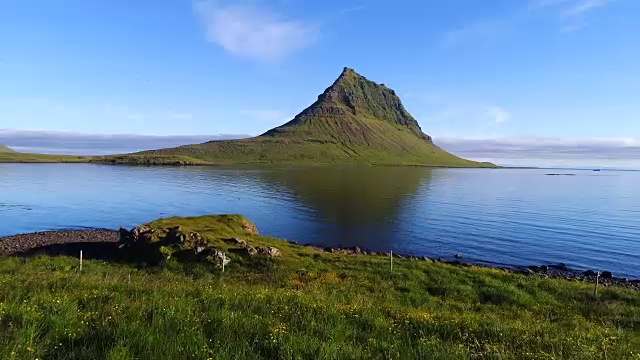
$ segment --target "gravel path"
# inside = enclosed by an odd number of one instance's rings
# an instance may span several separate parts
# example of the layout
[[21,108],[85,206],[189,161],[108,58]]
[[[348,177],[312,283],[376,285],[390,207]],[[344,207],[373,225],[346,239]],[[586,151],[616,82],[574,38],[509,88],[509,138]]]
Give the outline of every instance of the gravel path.
[[25,234],[21,234],[7,237],[0,237],[0,255],[8,255],[26,252],[34,249],[52,245],[83,243],[114,243],[119,241],[119,235],[118,231],[106,230],[70,230],[68,231],[54,231]]

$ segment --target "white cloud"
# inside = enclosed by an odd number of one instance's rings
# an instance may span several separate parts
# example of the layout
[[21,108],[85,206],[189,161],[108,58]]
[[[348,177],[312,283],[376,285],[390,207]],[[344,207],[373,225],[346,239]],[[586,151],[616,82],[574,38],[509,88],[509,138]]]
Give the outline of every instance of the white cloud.
[[503,165],[526,166],[562,166],[575,167],[579,166],[596,167],[615,167],[640,169],[640,140],[632,138],[603,138],[581,139],[533,137],[487,138],[435,137],[435,143],[445,149],[457,155],[476,160],[489,161]]
[[445,47],[454,47],[464,44],[484,44],[494,42],[500,39],[520,25],[532,20],[534,14],[543,11],[552,13],[561,18],[561,32],[568,32],[576,31],[584,28],[591,23],[588,19],[591,13],[613,3],[613,0],[528,0],[525,11],[517,11],[505,16],[481,19],[445,33],[440,43]]
[[483,43],[492,42],[498,39],[512,24],[512,19],[494,19],[490,20],[485,20],[472,23],[450,31],[445,34],[441,42],[444,47],[455,47],[467,43]]
[[259,8],[253,5],[223,4],[219,1],[203,1],[195,2],[195,8],[205,27],[207,40],[221,46],[229,53],[251,59],[268,62],[273,62],[281,60],[296,52],[308,47],[317,40],[319,33],[317,26],[303,21],[285,19],[282,15],[265,8]]
[[575,4],[571,7],[564,10],[563,15],[567,17],[572,17],[581,16],[588,12],[596,9],[602,7],[606,6],[610,4],[611,0],[584,0]]
[[501,124],[505,122],[510,118],[511,114],[503,108],[499,106],[490,105],[492,106],[486,106],[486,111],[487,113],[492,119],[496,124]]
[[561,16],[562,14],[563,21],[562,32],[574,32],[587,27],[591,22],[586,19],[588,13],[600,8],[604,7],[610,4],[611,0],[583,0],[570,7],[563,10]]
[[338,14],[341,15],[349,14],[349,13],[362,11],[366,9],[367,9],[368,6],[366,5],[357,5],[351,7],[345,8],[341,10],[339,10]]
[[572,0],[529,0],[528,4],[528,8],[531,10],[535,9],[539,9],[552,7],[567,3],[568,2]]
[[558,11],[562,21],[561,32],[573,32],[587,27],[591,22],[587,20],[588,13],[590,13],[600,8],[602,8],[612,3],[612,0],[580,0],[576,1],[564,0],[531,0],[529,3],[529,9],[531,10],[550,9],[554,11]]
[[25,152],[56,154],[97,155],[124,153],[146,150],[179,146],[216,140],[236,139],[249,137],[249,135],[221,134],[215,135],[173,136],[155,136],[128,134],[95,134],[72,132],[46,131],[34,131],[7,129],[0,129],[0,143],[5,144],[16,151]]

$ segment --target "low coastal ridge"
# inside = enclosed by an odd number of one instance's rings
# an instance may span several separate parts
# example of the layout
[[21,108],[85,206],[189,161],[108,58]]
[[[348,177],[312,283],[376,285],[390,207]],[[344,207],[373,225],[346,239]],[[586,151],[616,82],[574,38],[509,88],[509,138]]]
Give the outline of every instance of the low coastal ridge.
[[[132,255],[121,249],[129,249],[132,244],[147,246],[138,255],[141,262],[149,261],[156,265],[161,263],[160,259],[167,260],[172,256],[164,249],[158,250],[157,247],[178,242],[180,251],[196,251],[196,247],[201,247],[201,251],[229,251],[228,243],[220,243],[220,239],[209,239],[195,232],[190,232],[187,236],[181,233],[168,236],[173,232],[180,231],[169,227],[164,229],[157,226],[168,222],[181,229],[182,225],[190,228],[192,223],[210,222],[213,231],[217,231],[216,226],[227,219],[240,219],[235,220],[258,232],[254,225],[240,215],[213,215],[193,218],[182,218],[162,219],[128,230],[122,228],[118,231],[114,230],[63,230],[21,234],[0,238],[0,255],[20,256],[55,255],[78,256],[80,250],[84,250],[85,258],[93,258],[114,261],[119,261]],[[630,279],[613,276],[611,272],[590,270],[582,271],[571,269],[562,263],[556,264],[533,265],[526,267],[503,267],[464,261],[462,254],[454,254],[454,260],[432,259],[428,257],[394,253],[393,258],[397,261],[411,260],[431,263],[435,262],[460,267],[491,268],[509,273],[592,283],[597,281],[604,286],[620,286],[640,290],[640,279]],[[357,255],[391,257],[390,252],[378,252],[358,247],[323,247],[311,245],[302,245],[274,238],[278,243],[278,248],[308,249],[314,252],[353,256]],[[188,237],[200,239],[200,243],[185,241]],[[215,247],[216,242],[224,246],[219,249]],[[149,255],[159,251],[164,255]],[[248,243],[244,242],[237,244],[247,247]]]

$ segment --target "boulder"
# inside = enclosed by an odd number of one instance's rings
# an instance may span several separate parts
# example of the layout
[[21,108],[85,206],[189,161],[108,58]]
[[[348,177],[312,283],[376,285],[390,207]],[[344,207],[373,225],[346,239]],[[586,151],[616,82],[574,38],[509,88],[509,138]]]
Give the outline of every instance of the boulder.
[[120,227],[119,232],[120,242],[124,242],[122,243],[129,241],[130,236],[131,236],[129,231],[125,228],[124,227]]
[[181,227],[180,226],[176,226],[169,229],[168,228],[168,233],[165,239],[171,243],[183,243],[186,238],[185,234],[182,231]]
[[134,242],[151,242],[155,230],[154,230],[148,226],[144,225],[142,225],[131,230],[130,235],[130,239]]
[[266,255],[270,257],[277,257],[281,255],[281,254],[280,250],[274,247],[257,247],[256,249],[259,254]]
[[186,237],[185,241],[189,243],[187,244],[195,248],[198,247],[205,247],[208,245],[206,239],[205,239],[198,233],[192,232]]
[[244,248],[246,252],[249,256],[253,256],[257,254],[258,252],[259,251],[255,248],[249,245]]
[[231,260],[222,252],[216,249],[209,249],[209,253],[207,257],[207,259],[217,267],[222,268],[222,267],[227,265]]
[[354,255],[358,255],[363,253],[360,247],[356,246],[352,247],[348,247],[343,249],[338,249],[339,254],[340,253]]
[[232,238],[225,240],[225,242],[245,248],[248,246],[246,241],[242,239],[238,238]]
[[564,271],[568,271],[569,269],[567,265],[563,263],[560,263],[549,266],[551,267],[558,270]]
[[461,259],[463,257],[460,253],[456,253],[454,257],[457,259]]
[[248,232],[246,233],[258,235],[258,231],[256,225],[248,221],[245,221],[242,223],[242,227],[243,231]]
[[611,279],[613,278],[613,274],[609,271],[605,271],[601,273],[601,277],[604,279]]
[[540,271],[547,272],[549,270],[549,266],[545,265],[542,265],[539,267]]
[[589,277],[595,277],[597,274],[597,272],[593,270],[587,270],[583,272],[583,275]]
[[518,273],[526,275],[533,275],[534,273],[534,271],[528,268],[524,268],[526,269],[522,269],[518,271]]
[[143,225],[142,226],[136,227],[129,231],[122,227],[119,230],[120,244],[119,248],[124,248],[134,244],[147,243],[151,242],[156,231],[147,226]]

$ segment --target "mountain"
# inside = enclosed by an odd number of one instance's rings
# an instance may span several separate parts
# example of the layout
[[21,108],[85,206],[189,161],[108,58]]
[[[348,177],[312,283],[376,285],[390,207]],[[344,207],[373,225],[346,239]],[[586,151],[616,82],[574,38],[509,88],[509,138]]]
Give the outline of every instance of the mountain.
[[406,164],[436,166],[454,166],[467,167],[494,166],[487,163],[479,163],[459,158],[437,147],[429,136],[424,133],[418,123],[404,107],[400,99],[392,89],[369,80],[346,67],[336,81],[319,96],[317,101],[297,115],[294,119],[257,137],[239,140],[212,141],[207,143],[136,153],[136,159],[125,156],[111,157],[110,161],[116,163],[145,163],[140,157],[154,163],[167,156],[195,163],[354,163],[379,164]]
[[10,152],[11,153],[15,152],[15,151],[6,146],[2,144],[0,144],[0,152],[4,152],[6,153]]
[[[344,145],[389,146],[393,149],[392,141],[397,137],[393,130],[411,134],[428,143],[432,143],[431,138],[423,133],[418,123],[406,110],[395,92],[383,85],[379,85],[358,74],[353,69],[345,68],[337,80],[319,96],[318,100],[288,123],[269,131],[262,136],[283,137],[295,136],[310,139],[335,141]],[[396,140],[396,145],[400,146],[402,142]]]

